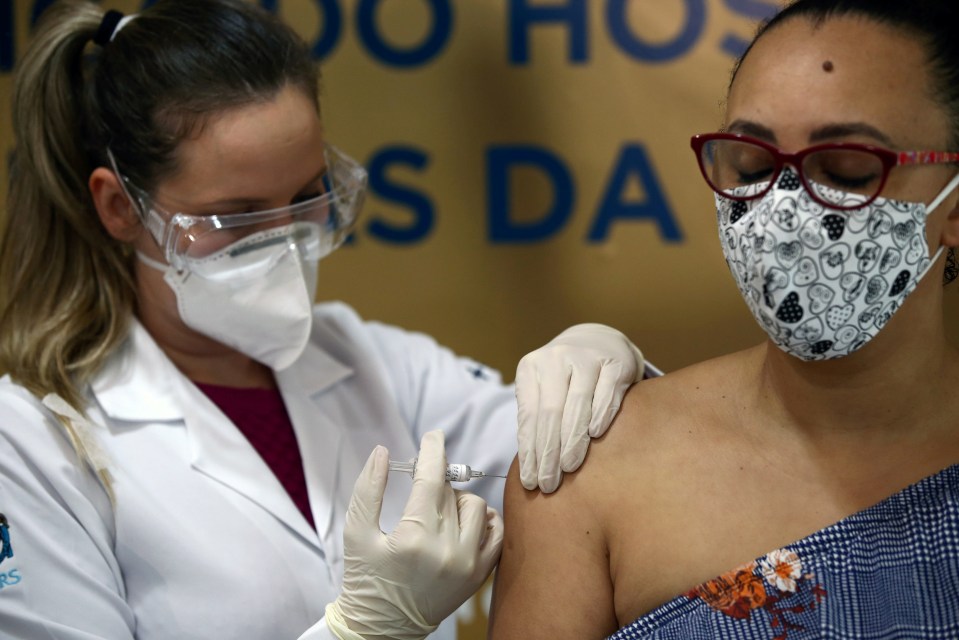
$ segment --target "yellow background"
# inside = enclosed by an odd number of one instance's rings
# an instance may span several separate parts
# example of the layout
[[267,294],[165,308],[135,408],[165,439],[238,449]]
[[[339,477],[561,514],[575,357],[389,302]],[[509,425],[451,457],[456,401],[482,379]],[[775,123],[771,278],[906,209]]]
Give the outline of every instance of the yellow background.
[[[402,227],[412,223],[411,210],[373,192],[369,197],[353,242],[321,263],[319,298],[347,300],[364,316],[429,333],[453,349],[499,369],[511,380],[517,359],[569,325],[587,321],[604,322],[625,331],[661,369],[669,370],[757,342],[763,337],[734,288],[717,243],[712,195],[702,181],[687,140],[691,134],[718,129],[732,55],[723,48],[730,37],[748,40],[754,30],[756,13],[776,6],[773,0],[635,0],[626,3],[625,25],[636,38],[653,45],[674,41],[699,9],[706,21],[693,46],[680,57],[656,63],[636,59],[615,43],[606,20],[607,0],[587,0],[586,60],[570,61],[570,26],[543,23],[528,28],[529,60],[522,64],[511,63],[509,5],[520,0],[449,0],[454,21],[446,45],[427,63],[402,69],[382,62],[359,40],[356,14],[359,0],[338,0],[343,22],[338,42],[323,62],[323,109],[329,140],[365,164],[386,146],[414,148],[428,156],[426,167],[395,166],[386,174],[392,182],[423,193],[433,204],[435,216],[428,235],[410,244],[384,243],[368,226],[375,220]],[[551,236],[525,245],[491,242],[487,234],[489,193],[486,157],[489,148],[513,144],[533,145],[560,158],[575,182],[576,203],[569,221]],[[642,145],[683,239],[667,243],[654,221],[618,219],[603,242],[591,243],[586,239],[624,145]],[[426,0],[383,0],[375,11],[377,33],[395,49],[415,48],[433,29],[432,4]],[[531,222],[547,212],[553,197],[552,185],[541,172],[526,167],[512,173],[511,218]],[[307,41],[315,41],[325,25],[320,0],[276,0],[278,11]],[[15,56],[23,52],[34,2],[12,0],[12,16],[1,15],[4,37],[15,34]],[[12,146],[9,100],[11,73],[0,72],[0,131],[5,159]],[[481,599],[465,604],[461,638],[480,639],[486,631]],[[648,195],[635,174],[620,199],[642,204]],[[525,0],[521,5],[561,7],[576,3],[571,0]],[[142,2],[103,2],[104,7],[136,12]],[[0,163],[0,185],[7,182],[7,163]],[[947,296],[950,313],[957,313],[955,293]]]
[[[339,43],[322,62],[324,115],[329,140],[364,164],[384,146],[415,147],[429,156],[423,169],[396,165],[387,173],[394,182],[424,193],[434,204],[435,218],[429,234],[421,241],[404,245],[385,242],[369,233],[367,225],[374,219],[401,226],[413,223],[410,209],[370,193],[353,242],[321,263],[319,298],[347,300],[364,316],[429,333],[453,349],[498,368],[511,380],[517,359],[571,324],[595,320],[623,329],[660,368],[671,369],[759,341],[761,335],[734,288],[717,244],[712,198],[698,172],[688,141],[690,134],[717,129],[721,118],[721,102],[732,59],[720,46],[729,33],[748,39],[755,24],[717,0],[706,0],[706,25],[692,50],[675,60],[653,65],[631,57],[612,41],[606,21],[606,1],[588,0],[587,60],[570,62],[570,28],[561,24],[539,24],[528,28],[529,61],[521,66],[509,63],[509,0],[450,0],[454,23],[447,45],[428,64],[402,69],[382,63],[359,40],[356,16],[357,0],[336,0],[343,13]],[[561,159],[576,183],[576,203],[569,221],[551,237],[528,244],[491,243],[487,236],[487,148],[507,144],[536,145]],[[605,241],[591,244],[586,238],[625,143],[643,145],[683,240],[665,243],[655,222],[623,219],[614,222]],[[431,32],[433,14],[428,0],[384,0],[376,13],[379,34],[395,48],[414,47]],[[628,6],[628,25],[634,34],[653,44],[673,40],[687,21],[689,3],[682,0],[633,0]],[[512,173],[511,217],[518,221],[542,218],[552,202],[553,188],[542,172],[522,167]],[[277,0],[278,11],[307,41],[315,41],[324,28],[321,4],[313,0]],[[9,101],[12,73],[0,74],[0,127],[5,153],[12,148]],[[34,2],[12,0],[17,55],[23,52]],[[640,179],[633,174],[621,199],[642,202],[645,197]],[[143,3],[117,0],[101,4],[130,13]],[[525,0],[529,6],[563,6],[569,0]],[[0,162],[0,184],[7,185],[7,166]]]

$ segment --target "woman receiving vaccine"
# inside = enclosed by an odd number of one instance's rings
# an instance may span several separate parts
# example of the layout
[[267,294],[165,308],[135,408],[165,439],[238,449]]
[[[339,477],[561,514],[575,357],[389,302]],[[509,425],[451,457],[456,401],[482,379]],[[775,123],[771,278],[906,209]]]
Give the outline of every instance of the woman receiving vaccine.
[[955,277],[959,227],[959,5],[953,0],[797,0],[764,25],[734,70],[721,129],[692,137],[692,155],[714,197],[719,239],[730,274],[767,339],[753,348],[698,364],[632,388],[614,427],[591,448],[590,461],[554,495],[526,495],[515,482],[506,489],[506,542],[496,581],[492,625],[494,638],[555,638],[807,640],[811,639],[959,638],[959,354],[946,338],[942,282]]

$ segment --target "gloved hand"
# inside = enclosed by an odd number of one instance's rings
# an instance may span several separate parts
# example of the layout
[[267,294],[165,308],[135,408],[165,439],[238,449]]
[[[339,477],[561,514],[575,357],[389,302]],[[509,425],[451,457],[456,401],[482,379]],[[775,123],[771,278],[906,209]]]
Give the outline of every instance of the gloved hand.
[[608,326],[593,323],[576,325],[566,330],[547,344],[523,357],[518,366],[515,381],[518,406],[518,445],[521,483],[528,489],[539,487],[544,493],[557,490],[563,473],[576,470],[585,458],[590,438],[602,435],[615,417],[627,388],[642,377],[644,369],[643,354],[622,333]]
[[446,462],[443,432],[434,430],[424,435],[418,457],[412,491],[401,520],[393,532],[387,535],[379,529],[379,519],[388,473],[388,451],[382,446],[375,448],[356,483],[346,518],[344,534],[345,572],[342,593],[326,609],[327,627],[342,640],[363,640],[376,639],[419,640],[432,632],[437,625],[477,591],[491,572],[499,557],[503,539],[503,523],[499,514],[476,495],[454,490],[445,479]]

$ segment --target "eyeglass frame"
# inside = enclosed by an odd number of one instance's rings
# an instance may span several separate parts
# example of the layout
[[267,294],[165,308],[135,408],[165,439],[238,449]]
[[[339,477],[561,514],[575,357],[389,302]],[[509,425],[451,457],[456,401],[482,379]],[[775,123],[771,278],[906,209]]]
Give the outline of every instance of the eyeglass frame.
[[[874,145],[850,142],[823,143],[808,147],[794,153],[788,153],[765,141],[744,134],[723,132],[695,134],[690,138],[690,145],[696,155],[697,163],[706,183],[716,193],[734,201],[749,201],[761,197],[770,190],[779,178],[785,165],[788,164],[795,169],[802,185],[813,200],[827,208],[839,210],[852,210],[859,209],[868,205],[880,196],[892,169],[899,166],[955,163],[959,162],[959,152],[937,151],[895,151]],[[874,194],[862,201],[849,206],[830,202],[822,198],[807,180],[802,165],[805,158],[813,153],[831,150],[850,150],[868,153],[879,159],[882,164],[883,171],[879,186]],[[766,187],[754,194],[744,195],[734,195],[723,191],[714,186],[703,164],[703,146],[713,140],[731,140],[755,145],[769,152],[774,160],[774,172]]]

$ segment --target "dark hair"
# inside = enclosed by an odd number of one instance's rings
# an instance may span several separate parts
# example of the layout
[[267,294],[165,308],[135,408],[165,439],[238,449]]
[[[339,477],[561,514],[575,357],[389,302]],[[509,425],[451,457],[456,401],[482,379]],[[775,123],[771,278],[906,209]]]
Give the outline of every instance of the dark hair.
[[768,31],[776,26],[794,18],[803,17],[818,25],[833,17],[844,16],[858,16],[915,35],[925,48],[935,95],[949,114],[952,125],[952,138],[949,143],[951,149],[959,151],[959,0],[796,0],[761,25],[750,45],[734,66],[733,78],[754,44]]
[[99,221],[87,184],[93,168],[109,165],[105,151],[109,147],[126,176],[149,191],[177,169],[176,148],[185,137],[200,130],[211,117],[223,111],[273,99],[286,86],[298,87],[318,105],[318,71],[304,42],[277,18],[250,3],[239,0],[160,0],[132,18],[109,40],[97,35],[106,12],[97,3],[80,0],[60,0],[46,10],[16,71],[13,95],[13,128],[16,137],[5,223],[0,241],[0,366],[39,397],[55,391],[79,409],[82,402],[80,387],[125,337],[135,304],[130,249],[110,236]]

